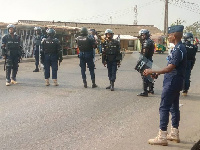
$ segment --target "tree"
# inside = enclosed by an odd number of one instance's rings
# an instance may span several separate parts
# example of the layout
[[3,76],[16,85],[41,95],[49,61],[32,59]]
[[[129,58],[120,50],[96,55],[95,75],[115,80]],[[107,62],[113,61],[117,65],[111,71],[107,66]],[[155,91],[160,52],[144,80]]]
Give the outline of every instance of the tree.
[[[191,25],[185,27],[184,32],[188,32],[192,33],[194,37],[200,38],[200,24],[198,21],[196,22]],[[183,20],[178,19],[178,20],[171,24],[171,26],[176,25],[182,25],[180,24],[185,23],[185,21]]]
[[192,24],[193,25],[187,26],[185,28],[185,32],[191,32],[192,33],[194,37],[196,37],[200,38],[200,24],[198,21]]
[[173,23],[172,22],[171,26],[178,25],[183,25],[181,24],[185,23],[185,21],[180,19],[178,19]]

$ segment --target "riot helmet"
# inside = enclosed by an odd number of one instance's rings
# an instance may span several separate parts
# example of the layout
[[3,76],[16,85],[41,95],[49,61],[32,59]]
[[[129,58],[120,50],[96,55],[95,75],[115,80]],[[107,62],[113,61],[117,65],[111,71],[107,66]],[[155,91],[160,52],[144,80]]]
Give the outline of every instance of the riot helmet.
[[42,29],[39,27],[35,27],[34,30],[36,34],[41,34],[42,33]]
[[55,36],[56,32],[53,28],[48,28],[46,31],[47,35],[51,37]]
[[105,35],[109,33],[114,34],[112,30],[110,29],[106,29],[105,34]]
[[143,39],[146,39],[150,37],[150,33],[149,30],[145,29],[141,29],[139,32],[139,37]]
[[91,35],[95,35],[96,34],[96,30],[94,29],[90,29],[90,33]]
[[185,42],[188,41],[190,42],[193,41],[193,34],[188,32],[189,33],[184,33],[183,36],[183,38]]
[[87,36],[88,34],[88,29],[86,27],[82,27],[80,33],[82,36]]
[[110,29],[106,29],[105,34],[106,38],[112,39],[114,34],[112,30]]
[[16,32],[16,28],[13,24],[9,24],[7,27],[8,33],[9,31],[10,30],[8,29],[13,28],[13,31],[10,32],[12,33]]

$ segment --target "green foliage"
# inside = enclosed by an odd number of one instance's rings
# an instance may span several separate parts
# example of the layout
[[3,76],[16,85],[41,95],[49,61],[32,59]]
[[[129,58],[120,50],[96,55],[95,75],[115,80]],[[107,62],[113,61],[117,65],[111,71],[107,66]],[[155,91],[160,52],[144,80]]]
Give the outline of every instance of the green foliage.
[[192,33],[194,37],[196,37],[200,38],[200,23],[198,22],[193,23],[192,25],[188,26],[186,26],[184,31],[187,32],[191,32]]
[[[198,21],[192,24],[193,25],[185,26],[184,31],[184,33],[188,32],[192,33],[194,37],[200,38],[200,24]],[[177,21],[171,24],[170,26],[179,25],[180,25],[186,21],[178,20]]]
[[177,25],[181,25],[186,22],[183,20],[178,19],[173,23],[172,22],[171,26]]

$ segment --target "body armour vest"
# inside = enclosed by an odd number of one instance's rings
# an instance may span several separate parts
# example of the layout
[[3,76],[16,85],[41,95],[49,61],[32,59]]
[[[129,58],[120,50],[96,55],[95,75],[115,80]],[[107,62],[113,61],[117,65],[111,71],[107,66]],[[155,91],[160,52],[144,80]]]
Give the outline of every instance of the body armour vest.
[[19,55],[20,47],[20,37],[18,35],[14,35],[13,39],[10,34],[6,35],[2,38],[2,44],[5,44],[6,48],[6,51],[4,53],[8,56],[17,56]]
[[59,49],[59,40],[55,38],[54,39],[46,38],[48,39],[43,39],[42,43],[42,47],[45,54],[54,54],[58,53]]
[[193,44],[189,43],[186,43],[185,45],[187,53],[187,60],[192,60],[192,62],[195,58],[196,52],[196,48]]
[[[141,51],[144,56],[148,59],[152,57],[154,53],[154,47],[155,49],[154,43],[150,38],[145,40],[144,40],[142,44],[142,51]],[[145,49],[145,53],[144,51]]]
[[103,44],[104,50],[106,55],[118,55],[120,52],[120,46],[118,41],[113,39],[110,41],[110,42],[106,40],[106,42],[105,40]]
[[41,43],[42,36],[40,35],[36,35],[34,38],[34,44],[35,46],[39,46]]
[[6,45],[6,49],[9,50],[14,51],[12,50],[17,50],[18,52],[20,45],[20,37],[18,35],[14,35],[13,39],[11,36],[12,35],[5,35],[2,40],[2,43]]
[[87,36],[79,36],[77,39],[77,44],[79,48],[80,51],[82,52],[86,52],[93,51],[94,40],[90,38]]

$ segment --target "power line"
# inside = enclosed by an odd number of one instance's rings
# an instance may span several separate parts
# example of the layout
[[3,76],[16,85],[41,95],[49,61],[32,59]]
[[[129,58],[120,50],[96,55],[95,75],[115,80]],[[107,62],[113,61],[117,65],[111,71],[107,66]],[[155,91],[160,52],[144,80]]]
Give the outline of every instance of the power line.
[[184,0],[171,0],[170,4],[172,4],[179,7],[179,8],[183,8],[192,12],[194,12],[200,14],[200,6],[199,8],[198,4],[193,3],[189,2],[187,2]]
[[[122,9],[117,11],[113,11],[109,13],[100,14],[91,16],[92,17],[86,17],[74,19],[75,20],[77,20],[81,22],[87,21],[85,22],[89,21],[91,22],[91,21],[99,19],[100,20],[102,21],[100,22],[110,22],[110,18],[112,15],[112,19],[118,18],[128,14],[132,14],[134,12],[134,8],[132,6],[128,8],[124,8]],[[149,6],[155,3],[158,0],[152,0],[152,1],[142,4],[138,5],[138,9],[143,8],[147,6]],[[133,19],[134,21],[134,18]]]
[[163,10],[160,18],[160,22],[159,27],[161,24],[162,22],[163,24],[164,16],[164,10],[165,12],[164,7],[163,5]]
[[141,5],[142,6],[139,5],[138,9],[141,8],[151,5],[156,2],[157,2],[157,0],[153,0],[151,1],[146,3]]

